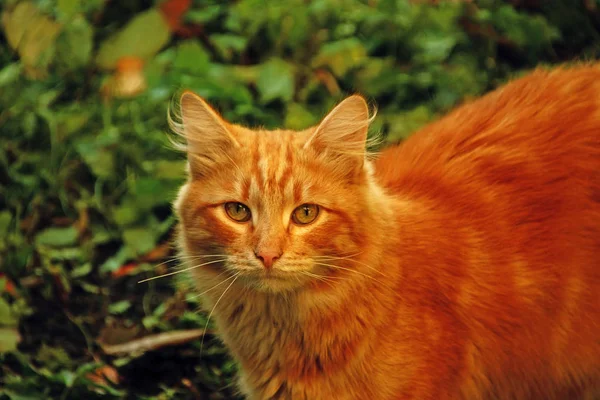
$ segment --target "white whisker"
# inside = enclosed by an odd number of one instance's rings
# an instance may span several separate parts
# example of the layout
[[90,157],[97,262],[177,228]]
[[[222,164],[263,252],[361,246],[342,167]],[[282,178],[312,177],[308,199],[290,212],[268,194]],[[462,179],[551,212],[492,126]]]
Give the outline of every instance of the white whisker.
[[319,262],[315,261],[314,264],[329,267],[331,268],[343,270],[355,273],[365,277],[373,280],[387,287],[389,287],[388,285],[373,277],[360,271],[354,270],[349,268],[343,267],[337,265]]
[[[211,288],[204,291],[191,297],[192,299],[197,298],[205,294],[226,282],[239,275],[239,273],[234,275],[233,275],[226,278],[220,282],[213,286]],[[225,271],[218,275],[217,274],[217,278],[227,272],[228,271]]]
[[218,305],[220,301],[235,282],[239,276],[241,274],[237,273],[239,274],[233,275],[234,279],[233,280],[227,287],[220,296],[213,307],[207,318],[207,321],[205,325],[201,341],[200,352],[200,356],[202,353],[204,340],[208,327],[210,320],[211,317],[213,313]]
[[315,274],[305,271],[300,271],[300,273],[306,276],[308,276],[314,279],[316,279],[323,282],[328,284],[329,286],[333,288],[334,287],[332,283],[335,280],[330,277],[326,277]]
[[199,268],[206,265],[213,264],[221,262],[226,261],[226,259],[220,259],[218,260],[214,260],[204,263],[172,272],[149,278],[138,281],[138,283],[142,283],[153,280],[181,273],[198,268]]
[[344,257],[328,256],[316,256],[318,257],[313,257],[313,258],[326,261],[329,260],[345,260],[356,263],[362,265],[379,274],[385,277],[387,276],[382,272],[371,266],[363,262],[349,258],[353,256],[349,256]]
[[228,257],[228,255],[226,254],[206,254],[204,255],[197,255],[177,256],[169,257],[162,262],[154,265],[154,268],[157,268],[161,266],[170,262],[181,261],[186,261],[203,258],[206,257]]

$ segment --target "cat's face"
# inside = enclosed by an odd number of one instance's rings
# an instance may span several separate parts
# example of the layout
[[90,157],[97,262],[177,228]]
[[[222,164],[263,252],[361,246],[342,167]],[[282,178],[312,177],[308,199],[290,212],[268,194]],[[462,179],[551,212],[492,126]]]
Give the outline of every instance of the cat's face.
[[366,221],[363,203],[366,195],[364,149],[369,111],[361,98],[353,97],[340,104],[318,127],[299,132],[287,131],[254,131],[226,123],[199,98],[187,92],[182,99],[183,131],[187,141],[188,158],[190,162],[190,181],[181,189],[176,209],[181,221],[182,242],[190,266],[205,264],[197,269],[211,273],[222,273],[259,290],[272,291],[288,290],[308,285],[331,284],[340,274],[339,259],[360,253]]

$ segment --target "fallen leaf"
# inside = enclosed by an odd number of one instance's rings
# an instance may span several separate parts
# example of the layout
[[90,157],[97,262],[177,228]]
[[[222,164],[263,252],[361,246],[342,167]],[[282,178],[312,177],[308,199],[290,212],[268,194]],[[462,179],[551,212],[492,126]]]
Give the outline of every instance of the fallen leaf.
[[17,295],[16,289],[14,284],[11,280],[6,277],[4,273],[0,273],[0,292],[4,291],[5,292],[9,294],[13,297],[16,297]]
[[118,60],[116,70],[114,74],[102,88],[103,94],[108,97],[133,97],[145,91],[147,87],[146,77],[143,71],[144,61],[138,57],[123,57]]
[[133,275],[137,270],[140,264],[136,263],[132,263],[134,262],[123,265],[116,270],[111,272],[111,276],[116,279],[129,275]]
[[165,20],[168,24],[171,30],[172,31],[176,31],[181,27],[181,23],[182,17],[188,10],[191,4],[191,0],[167,0],[160,4],[159,8]]
[[116,345],[133,340],[139,335],[141,327],[137,325],[127,325],[127,322],[116,318],[111,318],[107,321],[107,325],[102,328],[96,341],[105,345]]
[[110,383],[115,384],[119,384],[120,378],[118,372],[114,367],[107,365],[101,367],[90,373],[86,374],[86,378],[95,383],[101,385],[106,385]]

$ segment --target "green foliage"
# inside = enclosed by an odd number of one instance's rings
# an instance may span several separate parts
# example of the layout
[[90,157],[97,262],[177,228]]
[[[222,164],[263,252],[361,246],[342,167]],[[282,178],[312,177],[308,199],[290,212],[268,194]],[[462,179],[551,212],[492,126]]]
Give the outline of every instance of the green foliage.
[[[391,0],[195,1],[182,18],[183,28],[173,32],[161,14],[160,1],[6,0],[1,11],[0,82],[0,387],[0,399],[57,398],[192,398],[197,393],[213,393],[212,398],[232,398],[227,385],[236,370],[221,345],[207,338],[202,357],[197,342],[140,354],[112,355],[101,347],[108,339],[123,343],[136,337],[182,329],[203,329],[206,316],[196,313],[198,299],[188,295],[189,284],[175,288],[167,278],[139,285],[135,282],[170,270],[158,264],[167,256],[174,221],[170,205],[184,177],[185,157],[171,150],[167,136],[167,108],[181,88],[197,91],[235,123],[301,129],[316,123],[326,110],[348,93],[363,92],[379,109],[371,131],[381,131],[388,142],[396,142],[461,102],[479,96],[519,72],[540,65],[580,59],[595,59],[599,52],[599,14],[593,3],[553,0],[546,2],[519,1],[521,8],[496,0],[438,2]],[[114,72],[122,57],[136,57],[144,62],[144,69],[123,77]],[[135,89],[122,89],[122,81]]]

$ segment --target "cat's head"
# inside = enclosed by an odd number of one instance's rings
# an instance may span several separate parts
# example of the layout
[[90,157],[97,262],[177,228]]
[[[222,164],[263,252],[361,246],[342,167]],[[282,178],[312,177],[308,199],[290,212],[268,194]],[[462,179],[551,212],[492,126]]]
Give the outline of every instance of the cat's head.
[[189,266],[199,266],[196,272],[222,273],[259,290],[280,291],[331,283],[345,273],[340,261],[360,254],[365,245],[369,221],[370,172],[365,149],[369,120],[368,106],[361,96],[351,96],[334,108],[319,125],[303,131],[268,130],[253,130],[228,123],[203,100],[191,92],[185,92],[181,99],[181,124],[173,126],[184,137],[189,166],[189,181],[181,188],[175,208],[180,220],[180,243]]

